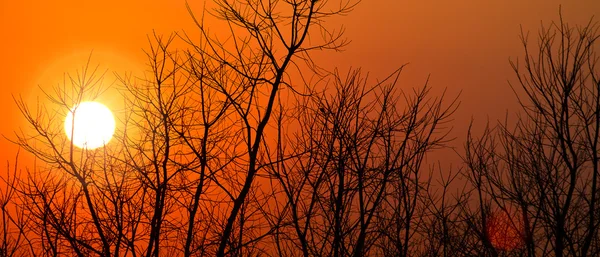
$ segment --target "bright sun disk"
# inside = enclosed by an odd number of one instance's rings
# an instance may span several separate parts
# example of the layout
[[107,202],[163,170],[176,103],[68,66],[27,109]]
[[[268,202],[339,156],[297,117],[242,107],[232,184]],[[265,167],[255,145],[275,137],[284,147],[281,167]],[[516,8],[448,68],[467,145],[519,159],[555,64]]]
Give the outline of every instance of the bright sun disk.
[[80,148],[93,149],[106,145],[112,137],[115,129],[115,121],[112,113],[109,108],[102,104],[97,102],[90,101],[88,102],[82,102],[79,104],[74,106],[68,113],[65,120],[64,128],[68,138],[76,146]]

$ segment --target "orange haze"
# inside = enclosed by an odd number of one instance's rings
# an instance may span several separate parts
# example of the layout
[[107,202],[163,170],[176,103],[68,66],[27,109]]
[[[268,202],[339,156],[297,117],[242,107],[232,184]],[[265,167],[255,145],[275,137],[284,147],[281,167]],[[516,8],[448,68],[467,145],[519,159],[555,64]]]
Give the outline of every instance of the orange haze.
[[[562,4],[564,19],[571,23],[585,23],[593,15],[600,16],[600,1],[594,0],[565,1],[551,0],[460,0],[456,1],[376,0],[364,0],[349,16],[337,18],[328,23],[334,29],[344,24],[347,38],[353,41],[342,53],[328,52],[316,55],[316,59],[329,68],[337,66],[344,70],[352,66],[371,72],[370,78],[381,78],[404,63],[411,62],[400,81],[407,86],[420,86],[431,73],[430,84],[436,88],[448,87],[451,96],[462,90],[460,110],[455,114],[454,135],[461,141],[470,118],[475,118],[477,126],[482,126],[488,117],[492,121],[503,117],[507,110],[513,113],[516,102],[506,80],[515,80],[507,60],[522,55],[518,36],[521,25],[534,36],[542,20],[546,22],[558,19],[558,6]],[[25,125],[10,95],[20,95],[32,105],[41,94],[38,87],[45,88],[58,84],[64,72],[72,72],[83,65],[92,50],[93,62],[112,72],[138,71],[145,69],[143,48],[147,46],[147,36],[154,30],[160,34],[195,29],[182,0],[119,0],[87,1],[73,0],[39,1],[27,0],[17,1],[1,0],[0,5],[0,104],[1,115],[0,134],[13,138],[12,132]],[[13,160],[17,148],[2,137],[0,144],[2,161]],[[204,1],[189,0],[191,7],[199,13]]]

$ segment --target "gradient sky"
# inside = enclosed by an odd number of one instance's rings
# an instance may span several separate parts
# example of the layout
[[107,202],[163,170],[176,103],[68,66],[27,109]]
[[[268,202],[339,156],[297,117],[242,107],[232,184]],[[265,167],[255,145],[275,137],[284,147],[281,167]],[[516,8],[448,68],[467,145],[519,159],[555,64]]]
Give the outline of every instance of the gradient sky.
[[[459,146],[471,116],[476,120],[476,125],[483,126],[488,118],[492,121],[503,117],[507,111],[516,112],[516,101],[507,81],[515,79],[508,60],[522,55],[519,36],[521,25],[534,36],[542,21],[547,23],[558,18],[558,6],[562,5],[564,19],[572,24],[585,24],[594,14],[600,22],[600,1],[596,0],[426,0],[364,0],[347,16],[337,18],[328,23],[333,29],[343,25],[346,29],[346,37],[353,42],[341,53],[329,52],[316,55],[322,64],[330,68],[337,66],[344,70],[351,66],[369,71],[371,79],[381,78],[406,62],[411,64],[404,71],[401,81],[403,86],[419,86],[431,75],[430,84],[436,89],[448,88],[452,96],[462,91],[460,108],[455,116],[455,134]],[[21,95],[31,104],[35,104],[35,98],[42,95],[37,86],[44,88],[58,84],[64,72],[72,72],[83,65],[93,49],[93,63],[99,63],[102,68],[118,72],[143,70],[145,58],[142,49],[148,45],[146,36],[154,29],[159,33],[167,34],[173,31],[190,31],[194,29],[183,0],[113,0],[95,1],[73,0],[38,1],[28,0],[16,1],[0,0],[0,107],[1,113],[0,134],[12,137],[14,131],[26,125],[10,95]],[[0,161],[13,160],[16,147],[2,137],[0,143]],[[190,0],[192,7],[200,13],[203,1]]]

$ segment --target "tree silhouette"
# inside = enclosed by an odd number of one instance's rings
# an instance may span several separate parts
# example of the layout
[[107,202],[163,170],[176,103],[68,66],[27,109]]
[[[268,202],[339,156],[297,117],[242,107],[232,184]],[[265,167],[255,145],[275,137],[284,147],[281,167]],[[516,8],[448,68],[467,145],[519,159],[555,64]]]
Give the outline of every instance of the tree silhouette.
[[[598,144],[600,128],[600,85],[597,54],[599,33],[597,24],[592,19],[586,26],[570,26],[561,17],[559,21],[541,29],[537,44],[532,47],[528,39],[528,34],[522,33],[522,41],[525,53],[522,61],[511,62],[518,79],[518,85],[512,85],[523,111],[516,121],[506,121],[491,129],[486,129],[481,137],[475,139],[470,131],[465,147],[466,151],[465,158],[469,177],[479,194],[482,223],[479,229],[482,233],[486,231],[486,219],[490,219],[492,204],[501,213],[508,215],[511,225],[520,229],[524,256],[595,256],[600,254],[598,232],[600,213],[598,209],[598,171]],[[481,240],[487,248],[491,247],[490,235],[484,235]]]
[[[375,83],[359,69],[326,71],[310,57],[315,51],[339,50],[347,44],[342,31],[326,27],[328,18],[350,12],[356,3],[343,0],[300,0],[294,1],[216,0],[216,8],[198,16],[187,6],[197,30],[167,35],[151,34],[146,52],[148,70],[143,74],[118,74],[113,84],[105,84],[106,74],[89,63],[50,90],[42,90],[45,97],[34,105],[16,97],[15,102],[30,127],[18,131],[12,141],[37,159],[33,168],[19,171],[15,162],[0,191],[0,256],[354,256],[600,256],[598,228],[600,224],[599,193],[600,78],[597,67],[598,25],[594,22],[574,27],[561,20],[541,29],[537,45],[530,45],[527,34],[522,33],[524,60],[511,62],[519,83],[512,86],[523,110],[514,122],[507,120],[485,130],[478,138],[470,128],[464,143],[463,164],[456,172],[426,162],[432,150],[449,147],[452,116],[458,106],[458,98],[449,98],[445,91],[434,95],[428,81],[418,87],[400,87],[399,80],[404,65]],[[109,87],[117,91],[124,107],[115,111],[118,129],[109,144],[97,149],[77,149],[64,133],[63,116],[79,103],[99,98]],[[230,28],[227,38],[212,34],[204,15],[210,15]]]
[[429,90],[426,86],[418,90],[406,92],[397,89],[396,85],[401,68],[384,80],[374,85],[369,85],[359,70],[351,71],[344,77],[336,72],[330,89],[307,99],[293,116],[292,121],[281,120],[280,124],[298,124],[299,133],[280,132],[283,138],[269,157],[280,156],[289,160],[268,169],[281,195],[277,203],[281,205],[283,224],[276,228],[276,235],[287,235],[276,238],[278,255],[293,255],[299,251],[305,256],[361,256],[369,254],[397,256],[408,256],[413,250],[415,230],[419,223],[419,215],[423,211],[417,207],[427,191],[428,180],[423,180],[421,173],[425,154],[434,148],[443,146],[447,139],[443,126],[456,107],[455,102],[444,104],[444,97],[428,98]]

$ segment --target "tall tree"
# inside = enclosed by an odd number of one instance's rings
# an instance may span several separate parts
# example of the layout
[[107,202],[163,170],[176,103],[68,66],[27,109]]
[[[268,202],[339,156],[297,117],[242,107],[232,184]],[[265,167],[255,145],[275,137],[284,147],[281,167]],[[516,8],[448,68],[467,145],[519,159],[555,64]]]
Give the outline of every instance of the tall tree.
[[598,204],[599,190],[599,181],[600,99],[600,72],[598,68],[599,26],[592,20],[584,26],[571,26],[561,18],[558,21],[542,27],[537,38],[537,44],[530,44],[528,33],[521,33],[524,57],[511,63],[518,80],[517,84],[511,85],[523,109],[516,122],[502,122],[494,129],[486,130],[480,138],[474,139],[471,132],[467,141],[465,158],[472,181],[478,181],[483,196],[503,212],[513,217],[512,222],[521,232],[519,236],[527,256],[595,256],[600,254],[599,236],[598,232],[600,213]]

